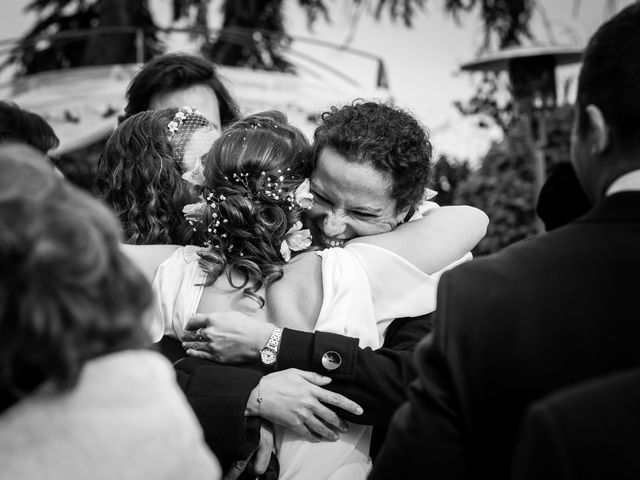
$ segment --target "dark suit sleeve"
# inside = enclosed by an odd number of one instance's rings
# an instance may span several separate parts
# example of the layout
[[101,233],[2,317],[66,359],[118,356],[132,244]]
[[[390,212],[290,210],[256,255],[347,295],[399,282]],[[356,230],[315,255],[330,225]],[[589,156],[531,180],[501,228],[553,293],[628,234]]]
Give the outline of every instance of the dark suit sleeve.
[[216,455],[225,471],[233,461],[247,458],[258,445],[259,439],[260,420],[256,418],[245,418],[245,410],[249,395],[264,374],[260,371],[252,368],[229,366],[206,360],[186,356],[180,342],[170,337],[164,337],[151,348],[161,353],[172,362],[176,373],[177,382],[184,393],[199,421],[203,430],[206,443]]
[[570,470],[569,458],[560,424],[554,417],[552,410],[541,407],[534,407],[527,415],[515,455],[513,475],[513,480],[536,480],[541,479],[556,480],[576,478]]
[[[313,371],[330,377],[334,380],[326,388],[344,395],[362,406],[365,412],[360,416],[354,416],[342,411],[344,419],[358,423],[374,425],[387,425],[393,413],[406,399],[406,388],[415,375],[412,360],[412,353],[417,343],[431,330],[430,315],[420,317],[397,319],[392,322],[388,329],[383,347],[376,350],[358,347],[358,339],[325,332],[308,333],[288,329],[284,330],[278,357],[278,369],[294,368]],[[328,352],[336,352],[341,358],[340,366],[331,371],[323,365],[322,358]]]
[[427,472],[429,478],[467,478],[457,401],[448,363],[446,319],[448,290],[450,277],[448,271],[441,278],[438,290],[438,309],[435,313],[433,331],[422,340],[416,350],[416,368],[417,378],[411,385],[408,396],[410,401],[404,404],[394,415],[384,444],[376,459],[370,479],[418,478]]
[[262,373],[251,369],[234,367],[196,358],[186,358],[174,364],[178,382],[197,417],[203,429],[206,443],[224,466],[235,460],[247,458],[257,446],[259,439],[259,419],[247,421],[245,417],[245,410],[249,395],[262,377]]

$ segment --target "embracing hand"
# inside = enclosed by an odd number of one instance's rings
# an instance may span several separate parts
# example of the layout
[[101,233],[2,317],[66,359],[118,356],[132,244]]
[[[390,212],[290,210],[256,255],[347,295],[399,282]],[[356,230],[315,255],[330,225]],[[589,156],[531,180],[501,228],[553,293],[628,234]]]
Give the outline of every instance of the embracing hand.
[[250,456],[247,460],[238,461],[233,463],[229,471],[225,473],[223,480],[235,480],[239,478],[245,470],[257,476],[261,475],[267,470],[274,447],[274,436],[272,423],[262,420],[260,430],[260,439],[258,447]]
[[266,344],[274,328],[274,325],[239,312],[218,312],[210,314],[197,314],[190,318],[186,325],[182,345],[188,355],[216,361],[222,363],[239,363],[257,359],[260,351]]
[[292,430],[311,441],[319,441],[323,439],[334,441],[338,439],[337,431],[347,431],[347,424],[334,412],[323,404],[336,406],[356,415],[362,414],[362,408],[354,402],[339,394],[320,388],[331,382],[331,378],[314,373],[295,369],[289,369],[267,375],[261,379],[258,386],[251,392],[247,405],[246,416],[259,416],[279,425]]

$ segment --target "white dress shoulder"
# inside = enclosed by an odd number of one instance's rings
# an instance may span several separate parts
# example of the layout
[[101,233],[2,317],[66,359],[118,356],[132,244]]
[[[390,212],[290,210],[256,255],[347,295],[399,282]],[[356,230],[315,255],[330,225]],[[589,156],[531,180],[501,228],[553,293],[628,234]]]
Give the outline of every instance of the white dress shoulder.
[[200,268],[198,264],[199,257],[198,252],[203,251],[203,247],[193,246],[185,246],[175,250],[172,255],[159,266],[152,283],[154,299],[151,333],[152,339],[155,343],[165,335],[181,340],[184,331],[184,327],[191,316],[196,313],[203,292],[206,275]]
[[[332,248],[317,252],[322,258],[323,300],[315,330],[341,334],[359,338],[359,346],[376,349],[382,346],[386,329],[394,318],[417,316],[435,311],[437,283],[442,272],[471,258],[469,254],[434,275],[427,275],[403,258],[383,248],[368,244],[353,242],[342,248]],[[282,428],[276,429],[276,443],[281,471],[279,480],[309,479],[354,480],[366,478],[371,468],[369,451],[372,427],[349,423],[349,432],[341,433],[339,441],[314,443],[305,441],[298,435]]]
[[[436,274],[427,275],[401,257],[385,249],[365,243],[353,242],[343,248],[332,248],[317,252],[322,258],[323,301],[315,329],[359,338],[361,347],[379,348],[383,342],[386,329],[394,318],[420,315],[432,312],[436,305],[436,293],[438,278],[443,271],[469,259],[469,254]],[[349,432],[341,434],[337,442],[310,443],[291,431],[277,428],[276,445],[281,471],[280,480],[295,479],[365,479],[371,467],[369,452],[371,427],[349,424]],[[200,247],[189,246],[177,249],[159,268],[153,282],[155,297],[155,312],[152,332],[157,341],[165,334],[180,339],[187,320],[196,312],[202,295],[205,276],[198,265]]]

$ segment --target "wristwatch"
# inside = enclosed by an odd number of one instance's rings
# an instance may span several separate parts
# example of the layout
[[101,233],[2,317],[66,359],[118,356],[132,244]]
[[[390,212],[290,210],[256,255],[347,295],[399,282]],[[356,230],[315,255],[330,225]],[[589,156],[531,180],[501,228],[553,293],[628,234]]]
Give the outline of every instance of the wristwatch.
[[269,366],[273,366],[277,359],[277,355],[283,329],[275,326],[274,329],[270,337],[265,346],[260,350],[260,354],[261,360],[263,364]]

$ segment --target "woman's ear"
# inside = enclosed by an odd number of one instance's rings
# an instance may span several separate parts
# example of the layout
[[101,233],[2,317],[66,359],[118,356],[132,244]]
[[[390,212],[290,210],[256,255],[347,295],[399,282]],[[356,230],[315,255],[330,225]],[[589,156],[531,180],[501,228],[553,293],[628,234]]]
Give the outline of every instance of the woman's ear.
[[591,137],[590,154],[600,154],[604,152],[609,145],[610,139],[610,133],[604,117],[601,110],[596,105],[588,104],[585,110],[590,126],[590,135]]

